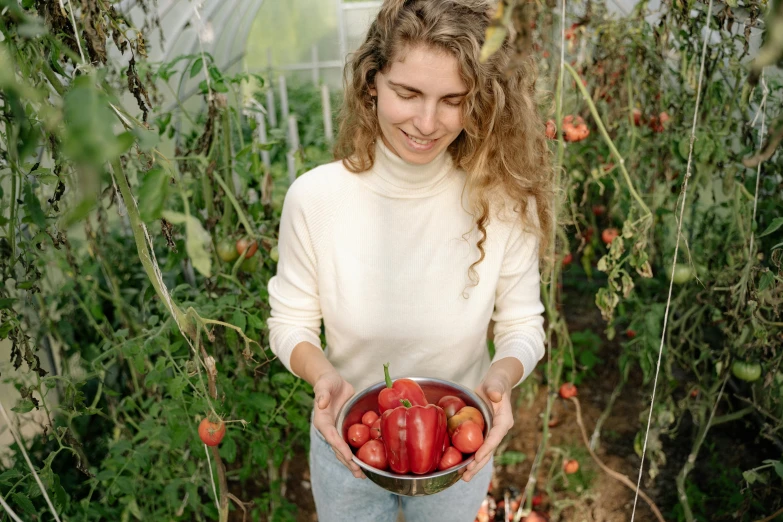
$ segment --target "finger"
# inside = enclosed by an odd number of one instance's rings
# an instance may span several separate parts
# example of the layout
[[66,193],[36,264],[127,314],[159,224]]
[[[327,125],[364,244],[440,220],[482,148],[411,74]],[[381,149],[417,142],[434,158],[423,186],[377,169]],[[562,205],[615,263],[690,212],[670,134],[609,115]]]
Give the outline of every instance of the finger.
[[502,441],[508,430],[505,426],[495,425],[490,431],[482,446],[477,450],[474,457],[475,461],[468,466],[468,469],[473,469],[475,462],[479,461],[485,458],[488,454],[492,454]]
[[326,409],[329,405],[331,401],[331,393],[327,390],[321,390],[319,389],[316,393],[316,397],[315,402],[319,409]]
[[355,464],[352,460],[346,461],[342,454],[336,449],[332,448],[338,461],[351,471],[354,477],[362,479],[366,478],[363,472],[359,466]]
[[475,461],[468,465],[468,468],[461,478],[465,481],[468,482],[490,461],[491,453],[484,458],[480,461]]

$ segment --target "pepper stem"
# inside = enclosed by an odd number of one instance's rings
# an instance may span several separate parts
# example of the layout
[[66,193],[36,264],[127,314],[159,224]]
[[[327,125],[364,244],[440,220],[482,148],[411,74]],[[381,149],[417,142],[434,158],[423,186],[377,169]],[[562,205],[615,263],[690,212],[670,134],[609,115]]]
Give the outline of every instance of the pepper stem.
[[389,363],[385,363],[383,366],[384,368],[384,372],[386,384],[387,388],[392,388],[393,386],[392,380],[389,373]]
[[409,400],[405,399],[400,399],[400,403],[407,409],[411,408],[412,406],[412,404]]

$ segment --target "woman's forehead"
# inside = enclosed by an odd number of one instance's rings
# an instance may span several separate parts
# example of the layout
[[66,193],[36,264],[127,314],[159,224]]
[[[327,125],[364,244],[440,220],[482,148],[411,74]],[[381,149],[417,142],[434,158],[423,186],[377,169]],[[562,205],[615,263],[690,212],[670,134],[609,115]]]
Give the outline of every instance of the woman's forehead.
[[390,86],[427,94],[437,94],[441,96],[450,96],[465,95],[467,88],[462,79],[458,60],[454,55],[446,51],[433,49],[422,46],[404,48],[391,63],[387,70],[383,74],[384,78]]

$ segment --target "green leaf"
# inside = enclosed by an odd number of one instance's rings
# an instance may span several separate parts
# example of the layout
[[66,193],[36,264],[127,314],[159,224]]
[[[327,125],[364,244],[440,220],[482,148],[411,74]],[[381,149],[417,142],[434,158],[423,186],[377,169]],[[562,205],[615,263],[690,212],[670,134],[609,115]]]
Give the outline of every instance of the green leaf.
[[258,317],[254,315],[248,315],[247,320],[250,326],[257,330],[263,330],[265,327],[265,323]]
[[765,236],[771,234],[780,228],[783,224],[783,217],[778,217],[772,221],[772,222],[763,233],[758,236],[760,238]]
[[24,399],[19,401],[15,407],[11,408],[11,410],[19,414],[27,413],[34,409],[35,405],[30,399]]
[[782,478],[783,478],[783,462],[775,460],[769,459],[762,461],[766,464],[771,464],[775,470],[776,473]]
[[237,448],[236,444],[232,438],[226,438],[222,443],[219,451],[221,456],[225,461],[229,463],[233,463],[236,458],[237,452]]
[[164,211],[162,214],[165,219],[175,224],[185,223],[186,227],[186,250],[195,269],[205,277],[211,277],[211,259],[206,249],[207,245],[211,244],[211,237],[204,229],[200,222],[197,218],[176,212]]
[[33,187],[29,184],[25,184],[24,189],[24,202],[26,214],[36,226],[42,229],[46,229],[46,217],[41,207],[38,199],[33,192]]
[[775,280],[775,276],[771,271],[767,271],[761,276],[759,283],[759,291],[763,291],[767,288],[771,286]]
[[743,472],[743,477],[750,486],[756,482],[766,484],[766,480],[763,475],[759,474],[756,470],[748,470]]
[[14,469],[9,469],[0,474],[0,484],[4,484],[9,486],[12,485],[14,480],[19,478],[22,476],[20,472]]
[[0,309],[11,309],[11,308],[13,304],[16,300],[16,298],[0,298]]
[[203,67],[203,58],[199,56],[193,63],[190,70],[190,78],[194,78],[196,76],[202,71]]
[[526,456],[524,453],[516,451],[507,451],[497,456],[494,462],[499,465],[511,465],[518,464],[526,460]]
[[64,135],[64,150],[69,157],[79,163],[91,164],[97,167],[95,176],[107,161],[113,159],[129,147],[133,140],[132,134],[129,144],[125,138],[120,139],[114,133],[113,125],[117,121],[114,113],[110,110],[108,97],[96,87],[96,77],[85,75],[76,78],[73,82],[71,88],[65,95],[63,112],[65,124]]
[[133,134],[138,141],[138,147],[144,152],[148,152],[158,145],[160,138],[159,133],[140,127],[134,127],[132,131]]
[[12,493],[11,497],[14,503],[21,507],[24,512],[30,515],[35,515],[37,512],[34,506],[27,496],[23,495],[19,493]]
[[92,194],[87,194],[80,202],[69,209],[63,217],[63,221],[61,224],[62,228],[68,228],[74,224],[81,221],[88,216],[90,212],[94,209],[97,203],[97,198]]
[[145,222],[150,222],[161,218],[168,191],[169,177],[167,172],[159,166],[155,166],[145,174],[138,192],[140,218]]

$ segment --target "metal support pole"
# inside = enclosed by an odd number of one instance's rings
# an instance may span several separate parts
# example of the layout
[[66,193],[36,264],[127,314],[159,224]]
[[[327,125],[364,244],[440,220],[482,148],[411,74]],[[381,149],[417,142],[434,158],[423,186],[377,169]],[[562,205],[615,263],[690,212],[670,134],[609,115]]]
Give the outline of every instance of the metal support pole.
[[295,114],[288,117],[288,134],[289,150],[287,154],[287,163],[290,183],[293,183],[296,178],[296,169],[295,154],[299,148],[300,144],[299,141],[298,126]]
[[327,143],[332,144],[333,142],[333,135],[332,114],[329,89],[328,85],[324,84],[321,87],[321,96],[323,115],[325,136]]
[[271,48],[267,48],[267,71],[266,94],[266,109],[271,127],[277,127],[278,123],[276,110],[274,90],[272,85],[273,81],[272,52]]
[[[267,144],[268,142],[266,124],[266,120],[263,113],[257,111],[256,115],[257,133],[258,140],[260,144]],[[266,171],[271,170],[271,159],[269,150],[261,149],[261,155],[262,161]]]
[[336,0],[337,18],[338,24],[339,56],[339,60],[344,64],[346,59],[347,51],[347,35],[344,16],[344,8],[342,0]]
[[289,102],[288,97],[286,80],[285,76],[281,74],[278,78],[279,84],[279,94],[281,102],[281,120],[283,123],[287,121],[289,116]]

